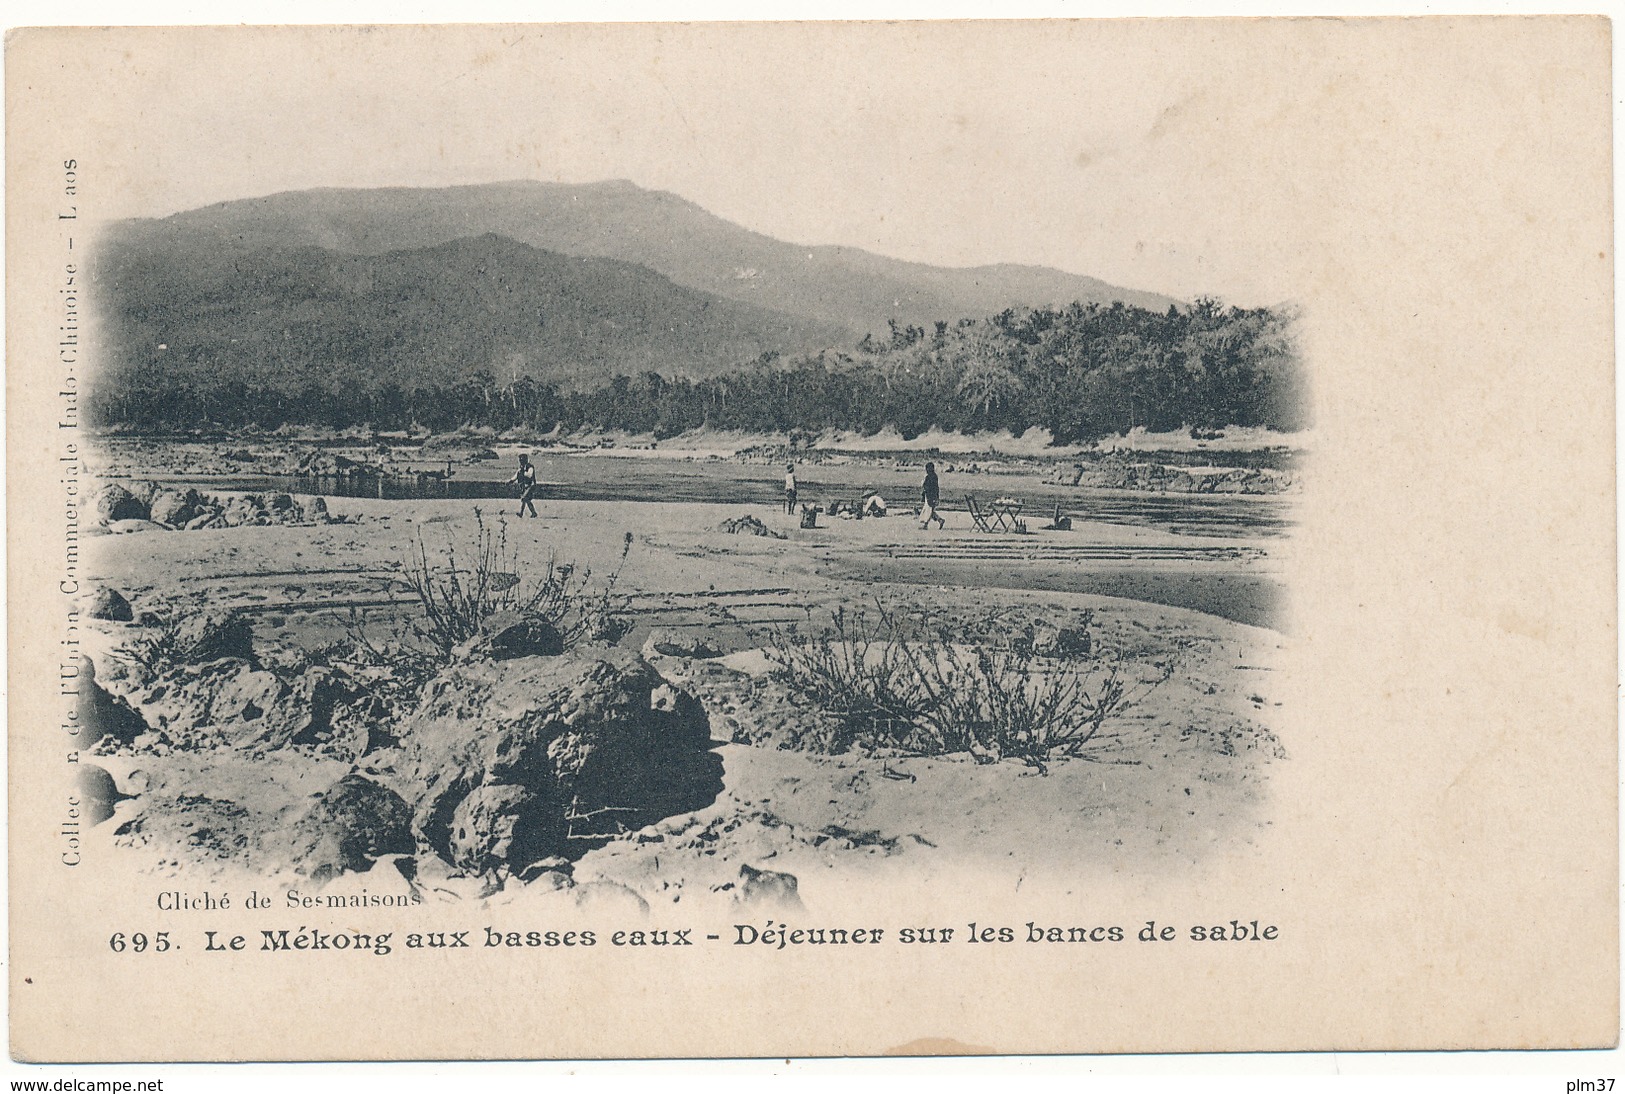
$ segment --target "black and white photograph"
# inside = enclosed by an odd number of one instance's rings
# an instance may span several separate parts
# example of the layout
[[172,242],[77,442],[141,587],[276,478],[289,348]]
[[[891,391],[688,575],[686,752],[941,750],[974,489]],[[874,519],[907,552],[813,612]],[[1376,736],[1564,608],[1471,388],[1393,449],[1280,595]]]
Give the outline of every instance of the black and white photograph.
[[[1273,729],[1272,654],[1283,640],[1286,592],[1274,555],[1288,543],[1310,425],[1294,300],[1222,297],[1233,285],[1123,288],[1089,275],[1101,227],[1085,208],[1038,232],[989,190],[969,193],[952,154],[886,166],[894,185],[951,208],[976,200],[978,217],[912,218],[886,235],[906,259],[833,241],[868,228],[839,191],[785,223],[736,224],[679,193],[620,177],[575,181],[466,178],[457,185],[293,188],[106,224],[86,247],[83,514],[85,792],[120,844],[179,877],[239,870],[372,900],[776,901],[795,907],[830,876],[884,870],[889,859],[984,859],[1007,871],[1166,869],[1268,824],[1268,778],[1291,750]],[[645,142],[628,139],[593,170],[661,172]],[[842,175],[841,138],[789,150]],[[1181,123],[1172,100],[1134,140],[1152,144]],[[402,182],[425,174],[410,148],[397,154]],[[987,155],[972,132],[961,157]]]
[[[1535,820],[1504,808],[1518,764],[1530,814],[1609,737],[1608,624],[1552,584],[1607,572],[1603,511],[1570,512],[1595,472],[1608,325],[1590,271],[1607,249],[1606,159],[1593,154],[1607,23],[1486,21],[996,21],[137,28],[17,32],[9,40],[12,587],[12,685],[40,710],[38,734],[12,719],[12,769],[43,802],[13,834],[12,901],[24,869],[85,895],[56,927],[42,905],[14,920],[13,1051],[29,1059],[320,1059],[1489,1047],[1591,1040],[1608,1023],[1589,964],[1552,956],[1605,928],[1618,859],[1606,845],[1608,782]],[[351,1025],[160,1000],[141,1031],[62,1033],[52,973],[71,952],[122,978],[221,971],[391,1021]],[[1475,855],[1579,878],[1573,921],[1547,918],[1471,1000],[1407,991],[1438,931],[1463,944],[1482,930],[1450,893],[1499,882]],[[679,1030],[590,1020],[635,983],[716,1019]],[[1568,1000],[1542,1026],[1497,1004],[1531,967],[1566,969]],[[1574,377],[1547,390],[1513,352],[1540,300],[1544,346]],[[1514,89],[1528,48],[1559,58],[1544,99]],[[1536,566],[1533,539],[1561,519],[1588,533]],[[890,1000],[872,1023],[832,1007],[845,992]],[[448,994],[438,1018],[403,1001],[432,981]],[[990,1020],[963,983],[1011,1004]],[[1554,242],[1541,277],[1523,234]],[[1317,996],[1319,962],[1352,987]]]

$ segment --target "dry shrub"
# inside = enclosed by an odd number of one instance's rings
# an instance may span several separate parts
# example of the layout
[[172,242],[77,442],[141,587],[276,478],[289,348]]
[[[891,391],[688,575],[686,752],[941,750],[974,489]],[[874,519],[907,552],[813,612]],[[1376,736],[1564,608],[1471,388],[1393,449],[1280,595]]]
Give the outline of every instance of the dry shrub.
[[591,641],[616,641],[627,629],[624,598],[614,594],[620,566],[631,549],[632,536],[626,535],[616,569],[603,585],[594,586],[589,571],[556,561],[552,553],[539,566],[525,562],[509,542],[505,520],[490,528],[476,507],[473,539],[461,543],[448,535],[444,555],[431,551],[422,529],[404,553],[400,579],[416,599],[422,617],[408,620],[392,616],[381,634],[365,614],[351,607],[344,640],[306,652],[311,662],[345,669],[396,713],[413,709],[423,684],[436,676],[454,659],[456,648],[480,633],[482,625],[497,613],[516,613],[527,619],[545,621],[558,631],[566,649]]
[[765,654],[789,686],[836,718],[847,731],[849,744],[890,748],[923,756],[967,752],[979,760],[1020,759],[1042,770],[1047,761],[1064,757],[1110,762],[1112,736],[1101,732],[1108,722],[1168,677],[1171,667],[1149,682],[1130,684],[1114,656],[1053,660],[1034,653],[1031,642],[971,645],[956,641],[947,627],[916,627],[882,602],[872,610],[836,609],[828,626],[809,634],[794,626],[769,632]]
[[460,545],[448,536],[443,564],[432,561],[428,544],[421,528],[407,552],[401,578],[420,603],[425,619],[418,629],[422,638],[448,658],[456,647],[479,634],[485,621],[499,613],[512,613],[549,623],[559,632],[567,648],[592,640],[612,640],[624,632],[623,601],[614,594],[620,568],[630,549],[633,537],[627,534],[615,569],[601,587],[593,587],[590,570],[557,561],[551,552],[540,567],[525,563],[508,539],[506,521],[500,518],[494,531],[475,508],[476,530],[472,542]]

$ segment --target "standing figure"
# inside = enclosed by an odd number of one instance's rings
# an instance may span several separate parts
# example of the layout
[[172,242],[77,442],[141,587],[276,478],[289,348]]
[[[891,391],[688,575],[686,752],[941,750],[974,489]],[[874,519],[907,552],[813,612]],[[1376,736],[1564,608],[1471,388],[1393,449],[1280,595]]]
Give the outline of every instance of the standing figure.
[[921,529],[928,528],[932,520],[936,520],[940,529],[945,527],[945,521],[937,510],[940,499],[940,488],[937,474],[933,462],[927,462],[925,466],[924,480],[922,486]]
[[536,491],[536,474],[527,455],[521,454],[518,458],[518,469],[509,484],[519,487],[519,517],[527,516],[538,517],[533,501]]
[[796,510],[797,494],[797,486],[794,465],[789,463],[786,468],[785,483],[785,513],[793,516]]

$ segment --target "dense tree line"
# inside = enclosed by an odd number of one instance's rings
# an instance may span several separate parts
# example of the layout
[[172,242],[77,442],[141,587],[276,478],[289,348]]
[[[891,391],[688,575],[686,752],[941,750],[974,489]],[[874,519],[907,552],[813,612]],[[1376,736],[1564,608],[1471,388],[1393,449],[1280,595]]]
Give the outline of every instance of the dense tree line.
[[1142,426],[1153,430],[1258,425],[1290,431],[1308,424],[1303,372],[1294,340],[1292,315],[1279,309],[1225,308],[1212,299],[1160,312],[1120,304],[1010,310],[988,319],[892,328],[888,338],[868,337],[854,349],[785,358],[770,353],[731,372],[701,380],[671,379],[650,370],[583,391],[564,390],[517,373],[501,378],[488,368],[474,368],[451,385],[402,386],[338,359],[314,363],[298,381],[261,387],[236,379],[108,376],[90,395],[88,411],[96,423],[145,429],[250,424],[271,428],[287,423],[342,427],[365,424],[381,430],[417,427],[442,431],[469,424],[548,431],[555,426],[611,428],[669,436],[697,427],[779,432],[845,429],[872,433],[890,425],[909,438],[933,427],[957,431],[1050,429],[1058,442],[1084,441]]

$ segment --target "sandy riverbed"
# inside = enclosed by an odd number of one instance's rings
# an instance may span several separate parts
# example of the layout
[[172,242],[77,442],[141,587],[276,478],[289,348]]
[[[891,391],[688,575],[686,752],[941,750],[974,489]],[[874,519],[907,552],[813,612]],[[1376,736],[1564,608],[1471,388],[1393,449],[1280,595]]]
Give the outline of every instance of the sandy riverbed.
[[[656,669],[704,703],[722,770],[721,790],[706,807],[582,847],[569,892],[507,879],[459,877],[441,864],[424,864],[406,881],[389,861],[331,884],[384,892],[410,887],[427,900],[581,899],[593,893],[644,903],[729,899],[745,866],[794,874],[809,908],[832,883],[874,871],[976,867],[1014,878],[1059,870],[1072,880],[1129,869],[1163,871],[1244,849],[1270,825],[1269,788],[1293,746],[1271,734],[1272,677],[1283,636],[1215,613],[1108,594],[1189,583],[1245,590],[1271,573],[1271,555],[1255,543],[1080,521],[1072,530],[993,538],[971,530],[963,513],[946,530],[925,532],[907,517],[833,522],[810,532],[761,506],[581,501],[545,501],[539,520],[499,517],[500,502],[332,499],[332,513],[354,522],[100,536],[87,542],[87,569],[142,610],[162,606],[240,607],[253,620],[256,649],[273,658],[343,636],[352,605],[379,625],[415,610],[396,569],[406,548],[420,536],[433,552],[473,536],[477,504],[489,523],[500,518],[523,564],[539,565],[550,555],[610,574],[628,533],[633,539],[617,577],[633,627],[619,644],[638,649],[653,626],[702,633],[729,656],[715,660],[652,655]],[[906,607],[985,635],[1035,619],[1062,625],[1089,617],[1097,649],[1111,650],[1149,677],[1171,663],[1172,675],[1113,723],[1110,762],[1061,760],[1042,773],[1021,762],[798,751],[782,723],[811,715],[751,657],[764,630],[877,601]],[[231,853],[352,769],[398,779],[387,751],[348,764],[294,749],[248,758],[236,750],[171,750],[162,755],[113,750],[100,761],[122,784],[140,790],[98,834],[160,876],[254,874],[262,880],[300,881],[281,863]],[[138,818],[167,792],[233,804],[211,818],[213,839],[196,843],[196,818]],[[786,538],[724,534],[717,525],[748,510]],[[108,623],[90,648],[93,657],[128,639],[132,627]]]

